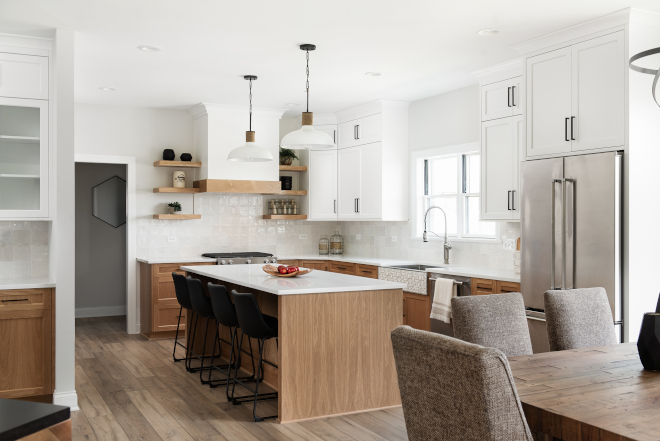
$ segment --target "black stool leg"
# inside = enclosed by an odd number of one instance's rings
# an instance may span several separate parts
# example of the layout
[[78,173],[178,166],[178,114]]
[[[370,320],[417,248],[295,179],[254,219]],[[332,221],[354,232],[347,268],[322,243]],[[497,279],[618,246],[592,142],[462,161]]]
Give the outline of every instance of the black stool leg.
[[[259,384],[262,380],[263,370],[262,366],[263,364],[263,352],[265,344],[265,339],[263,339],[258,341],[259,347],[259,357],[258,370],[259,370],[255,386],[255,393],[254,398],[253,413],[254,421],[259,422],[268,419],[275,418],[279,415],[274,415],[263,417],[257,417],[256,412],[257,402],[259,398],[258,390],[259,388]],[[272,399],[277,398],[277,395],[273,396],[262,398],[264,399]],[[273,395],[272,394],[265,394],[267,395]]]
[[176,362],[180,361],[185,359],[187,357],[181,358],[176,358],[176,351],[177,345],[178,345],[182,346],[187,352],[187,347],[182,345],[181,343],[178,343],[178,336],[180,324],[180,321],[183,307],[181,305],[180,310],[178,317],[177,327],[176,331],[175,338],[173,353],[173,361]]
[[[205,353],[206,343],[208,331],[209,317],[206,317],[205,331],[201,358],[201,364],[199,368],[200,374],[200,380],[203,384],[203,379],[202,375],[204,370],[204,365]],[[214,343],[214,351],[215,349],[215,341]]]
[[194,315],[191,321],[192,328],[192,336],[189,332],[190,339],[187,351],[188,352],[187,357],[187,361],[186,370],[190,372],[192,369],[191,364],[192,358],[193,348],[196,332],[197,323],[198,315],[193,313]]

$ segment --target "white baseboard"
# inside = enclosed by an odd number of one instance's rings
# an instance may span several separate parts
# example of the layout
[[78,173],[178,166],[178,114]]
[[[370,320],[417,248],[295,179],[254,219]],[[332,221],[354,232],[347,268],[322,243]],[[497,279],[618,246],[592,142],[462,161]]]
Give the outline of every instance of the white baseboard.
[[109,307],[87,308],[79,308],[75,309],[75,318],[100,317],[115,316],[126,315],[127,310],[126,306],[111,306]]
[[53,397],[53,404],[65,406],[69,406],[71,411],[78,411],[79,409],[78,405],[77,394],[74,390],[70,392],[54,392]]

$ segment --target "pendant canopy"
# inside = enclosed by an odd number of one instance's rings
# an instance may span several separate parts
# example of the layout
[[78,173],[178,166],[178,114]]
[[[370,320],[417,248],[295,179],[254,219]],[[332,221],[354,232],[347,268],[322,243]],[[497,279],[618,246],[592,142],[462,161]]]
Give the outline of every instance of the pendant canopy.
[[257,145],[255,142],[255,132],[251,130],[252,112],[252,81],[257,80],[257,76],[249,75],[245,75],[244,79],[249,81],[249,104],[249,131],[246,131],[246,142],[243,146],[233,149],[229,154],[227,159],[230,161],[243,162],[260,162],[273,161],[273,155],[266,149]]
[[315,50],[317,46],[310,44],[303,44],[299,48],[306,52],[307,67],[306,71],[307,75],[306,89],[307,97],[307,111],[302,113],[302,127],[298,130],[291,132],[284,136],[280,144],[282,148],[295,149],[312,149],[335,148],[335,142],[329,134],[314,129],[313,124],[313,113],[309,111],[309,51]]

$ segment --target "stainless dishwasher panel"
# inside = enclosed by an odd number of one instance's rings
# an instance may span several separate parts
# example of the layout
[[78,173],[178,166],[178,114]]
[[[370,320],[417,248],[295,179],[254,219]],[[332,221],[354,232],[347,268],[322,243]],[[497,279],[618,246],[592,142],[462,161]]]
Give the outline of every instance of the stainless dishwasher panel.
[[548,338],[545,315],[543,311],[527,309],[526,313],[529,331],[532,345],[533,353],[550,352]]
[[[471,278],[439,273],[428,273],[427,288],[427,293],[433,303],[433,299],[435,288],[435,281],[430,279],[441,278],[452,279],[457,282],[461,282],[461,284],[457,286],[457,296],[467,296],[471,295]],[[454,335],[452,325],[434,319],[430,319],[431,324],[430,326],[431,332],[437,333],[453,337]]]

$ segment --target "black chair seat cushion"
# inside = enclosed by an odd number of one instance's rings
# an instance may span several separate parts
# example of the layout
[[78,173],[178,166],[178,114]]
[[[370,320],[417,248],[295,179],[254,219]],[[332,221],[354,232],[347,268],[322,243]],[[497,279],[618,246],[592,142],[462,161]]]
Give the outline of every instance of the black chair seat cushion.
[[239,293],[233,290],[232,294],[240,327],[243,333],[251,338],[264,339],[274,338],[278,336],[277,331],[277,318],[262,314],[253,294],[249,293]]
[[175,291],[178,303],[184,308],[188,310],[192,310],[193,308],[191,301],[187,282],[186,277],[173,271],[172,275],[175,287]]
[[213,311],[211,301],[205,294],[201,280],[191,278],[187,278],[188,289],[193,309],[195,313],[202,317],[213,317]]

